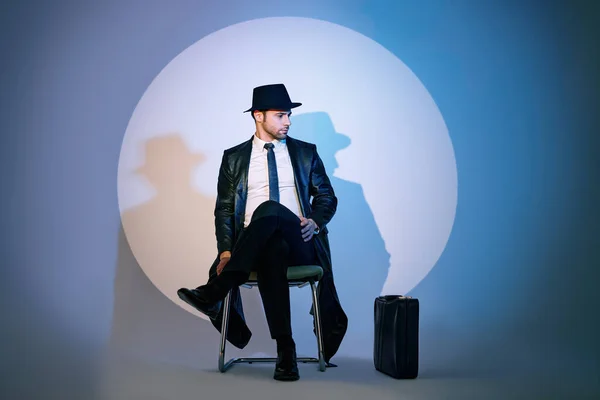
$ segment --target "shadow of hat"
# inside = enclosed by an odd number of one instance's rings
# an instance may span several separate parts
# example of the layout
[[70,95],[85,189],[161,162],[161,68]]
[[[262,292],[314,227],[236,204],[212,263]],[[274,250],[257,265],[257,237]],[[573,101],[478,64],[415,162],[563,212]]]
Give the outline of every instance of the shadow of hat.
[[189,150],[181,136],[177,135],[169,135],[150,139],[146,142],[144,162],[142,166],[138,167],[134,172],[147,175],[149,172],[153,172],[157,168],[163,168],[167,167],[179,170],[190,170],[205,160],[205,156],[199,153],[194,153]]
[[313,112],[294,115],[292,117],[292,124],[291,128],[292,136],[298,135],[298,139],[306,141],[311,143],[318,144],[326,142],[328,146],[338,151],[348,147],[352,143],[349,137],[336,131],[333,123],[328,113],[324,112]]

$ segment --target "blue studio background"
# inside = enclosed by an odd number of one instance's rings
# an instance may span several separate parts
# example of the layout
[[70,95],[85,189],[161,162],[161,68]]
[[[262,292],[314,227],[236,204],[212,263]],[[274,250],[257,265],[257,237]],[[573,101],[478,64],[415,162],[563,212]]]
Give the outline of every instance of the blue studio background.
[[[171,304],[153,308],[158,303],[139,296],[158,296],[140,271],[131,267],[119,282],[116,267],[123,254],[116,189],[117,166],[124,132],[135,106],[154,77],[180,52],[211,32],[242,21],[271,16],[295,16],[322,19],[351,28],[376,41],[400,58],[424,84],[444,116],[454,148],[458,172],[458,203],[454,227],[445,250],[431,273],[409,294],[421,299],[422,375],[484,374],[542,372],[550,378],[572,373],[598,385],[600,320],[597,284],[600,274],[600,244],[598,230],[598,94],[599,84],[598,7],[595,2],[489,1],[305,1],[301,2],[189,1],[29,1],[3,1],[0,5],[0,149],[2,200],[2,297],[1,364],[3,398],[33,398],[39,391],[83,398],[97,391],[95,366],[115,339],[137,334],[140,353],[167,359],[169,348],[142,327],[126,322],[139,313],[167,327],[185,313]],[[194,343],[196,325],[190,314],[184,339],[180,343]],[[217,341],[199,345],[215,358]],[[120,281],[128,286],[119,292]]]

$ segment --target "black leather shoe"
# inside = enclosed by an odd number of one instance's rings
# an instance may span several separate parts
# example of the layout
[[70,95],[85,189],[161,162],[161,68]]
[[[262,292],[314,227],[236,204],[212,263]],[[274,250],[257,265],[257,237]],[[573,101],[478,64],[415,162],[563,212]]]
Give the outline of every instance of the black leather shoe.
[[203,296],[201,290],[197,289],[190,289],[182,288],[177,291],[179,298],[199,311],[206,315],[212,320],[216,319],[221,307],[221,301],[213,302],[209,302],[205,300],[205,296]]
[[274,379],[282,381],[295,381],[299,379],[299,373],[297,363],[295,347],[280,350],[278,350],[278,354],[275,371],[274,372]]

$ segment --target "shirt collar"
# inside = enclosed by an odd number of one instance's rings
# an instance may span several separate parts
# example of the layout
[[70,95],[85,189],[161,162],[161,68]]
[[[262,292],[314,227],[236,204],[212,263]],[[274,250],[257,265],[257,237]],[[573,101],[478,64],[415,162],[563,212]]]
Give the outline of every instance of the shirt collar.
[[[255,134],[254,133],[253,140],[253,146],[258,147],[256,148],[264,149],[264,145],[269,142],[264,141],[261,139]],[[279,148],[287,146],[286,145],[286,139],[280,140],[275,139],[270,143],[273,143],[275,149]]]

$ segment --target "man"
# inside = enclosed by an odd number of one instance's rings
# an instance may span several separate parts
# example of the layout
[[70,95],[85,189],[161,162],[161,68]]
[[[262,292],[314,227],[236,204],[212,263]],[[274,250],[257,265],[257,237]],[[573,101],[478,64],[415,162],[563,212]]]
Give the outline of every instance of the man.
[[251,334],[245,324],[238,287],[246,281],[251,271],[257,271],[259,288],[271,337],[276,340],[278,356],[273,379],[290,381],[299,379],[295,347],[291,327],[289,289],[286,276],[288,266],[307,264],[319,264],[325,271],[318,287],[324,338],[324,355],[327,362],[336,352],[346,331],[347,318],[339,303],[333,282],[330,253],[326,226],[336,212],[337,200],[315,145],[289,138],[291,109],[302,105],[291,101],[284,84],[257,86],[253,92],[252,107],[244,112],[251,112],[257,129],[251,139],[224,152],[218,178],[215,220],[218,255],[210,270],[208,283],[195,289],[180,289],[177,294],[184,301],[210,317],[214,326],[220,330],[222,315],[222,300],[232,290],[232,310],[227,339],[241,349],[248,343]]

